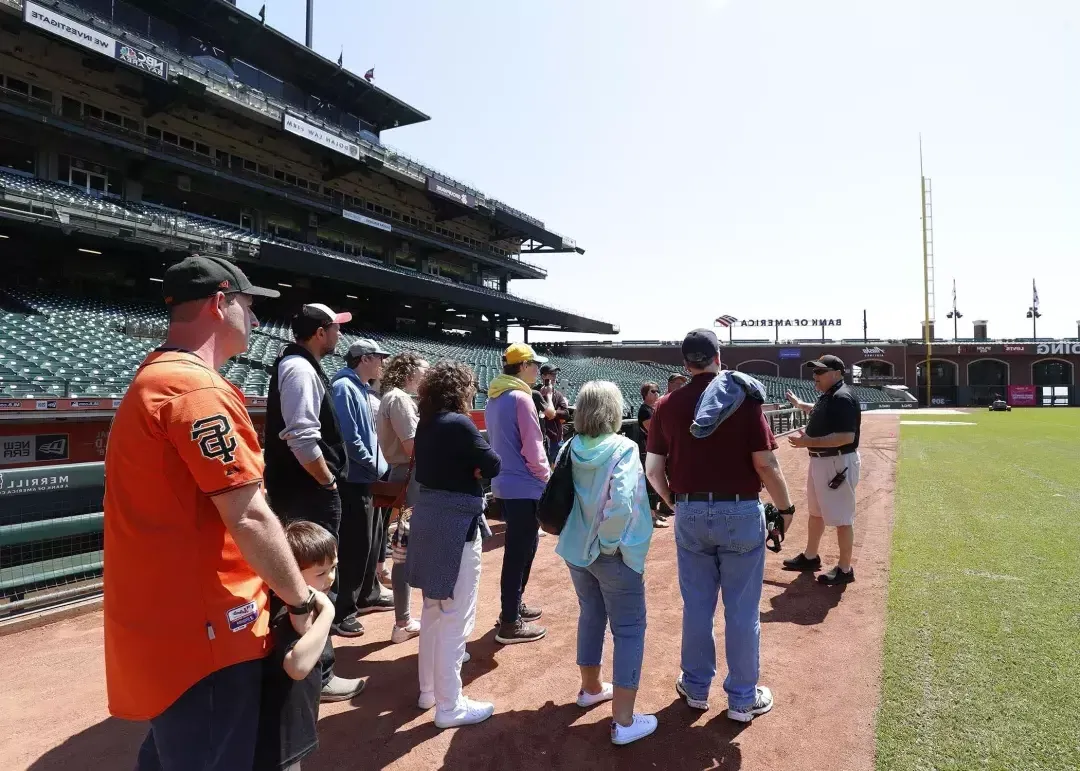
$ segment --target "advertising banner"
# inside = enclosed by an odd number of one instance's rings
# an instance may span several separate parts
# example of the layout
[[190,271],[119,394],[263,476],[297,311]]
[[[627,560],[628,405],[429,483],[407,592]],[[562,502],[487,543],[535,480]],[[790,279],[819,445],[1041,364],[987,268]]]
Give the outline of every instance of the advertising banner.
[[168,73],[168,62],[125,42],[117,42],[115,55],[117,59],[133,67],[162,79],[167,79]]
[[47,31],[61,38],[80,46],[112,58],[116,50],[117,42],[115,38],[100,32],[91,26],[59,14],[51,9],[28,0],[24,4],[24,19],[28,24]]
[[1010,385],[1008,388],[1008,401],[1011,406],[1035,406],[1037,402],[1036,387],[1029,385]]
[[476,208],[477,204],[476,197],[450,184],[444,182],[429,175],[427,178],[427,190],[442,197],[452,200],[464,206],[471,208]]
[[343,210],[342,213],[343,218],[361,224],[374,228],[388,232],[392,232],[392,225],[348,210]]
[[779,359],[784,360],[797,359],[801,359],[801,349],[797,348],[779,348]]
[[306,139],[354,159],[359,159],[360,155],[359,145],[314,125],[295,115],[285,112],[283,119],[283,130]]

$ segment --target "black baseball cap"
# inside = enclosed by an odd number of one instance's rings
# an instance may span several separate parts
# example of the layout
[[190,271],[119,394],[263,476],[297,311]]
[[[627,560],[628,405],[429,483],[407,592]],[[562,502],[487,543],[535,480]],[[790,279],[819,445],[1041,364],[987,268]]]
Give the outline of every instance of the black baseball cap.
[[167,306],[214,296],[220,291],[226,294],[239,293],[262,297],[275,298],[280,296],[279,291],[254,286],[240,268],[227,260],[210,256],[192,255],[166,269],[163,278],[163,294]]
[[351,312],[338,312],[321,303],[304,304],[300,311],[293,317],[291,326],[295,336],[302,341],[310,338],[321,328],[329,327],[334,324],[345,324],[352,320]]
[[689,380],[689,378],[686,374],[679,372],[673,372],[668,376],[667,382],[670,383],[676,380]]
[[681,349],[684,360],[696,362],[710,361],[719,354],[719,344],[716,335],[710,329],[700,328],[688,333],[682,343]]
[[806,368],[815,369],[823,369],[832,370],[840,372],[844,372],[846,368],[844,362],[836,356],[830,354],[826,354],[817,359],[806,363]]
[[555,364],[546,363],[541,366],[540,373],[542,375],[556,373],[560,372],[560,368],[554,365]]

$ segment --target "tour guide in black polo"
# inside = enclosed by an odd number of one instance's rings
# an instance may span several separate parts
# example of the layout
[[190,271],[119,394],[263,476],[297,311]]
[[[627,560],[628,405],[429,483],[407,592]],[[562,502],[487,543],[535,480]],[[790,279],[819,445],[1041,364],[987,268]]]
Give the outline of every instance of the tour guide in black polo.
[[858,451],[861,423],[860,403],[844,380],[845,366],[843,361],[832,355],[825,355],[805,365],[812,369],[815,386],[822,394],[814,405],[802,402],[789,391],[786,397],[792,405],[810,414],[805,430],[793,434],[789,439],[791,446],[809,448],[810,462],[807,478],[807,498],[809,514],[807,544],[804,552],[784,562],[786,569],[816,571],[822,568],[818,548],[826,526],[836,527],[840,555],[837,568],[819,576],[818,581],[827,585],[854,583],[855,575],[851,564],[854,538],[853,529],[856,501],[855,491],[860,475],[860,458]]
[[[688,384],[659,400],[648,432],[646,473],[658,495],[675,509],[675,531],[680,589],[683,602],[681,673],[675,688],[692,709],[707,710],[709,689],[716,672],[714,618],[719,592],[723,591],[727,674],[724,685],[728,700],[728,718],[745,723],[773,708],[770,689],[759,685],[760,608],[765,557],[766,524],[759,496],[763,483],[789,526],[794,509],[790,504],[786,482],[773,451],[777,447],[759,399],[732,390],[743,386],[726,377],[720,392],[708,388],[720,369],[719,344],[713,331],[699,328],[686,335],[681,351],[692,378]],[[700,404],[715,399],[729,404],[712,432],[697,439],[690,429]],[[730,410],[741,395],[741,405]]]

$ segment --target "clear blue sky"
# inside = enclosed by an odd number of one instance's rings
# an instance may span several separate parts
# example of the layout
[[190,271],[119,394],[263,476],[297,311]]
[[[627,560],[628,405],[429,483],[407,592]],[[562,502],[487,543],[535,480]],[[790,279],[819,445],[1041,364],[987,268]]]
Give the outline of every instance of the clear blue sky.
[[[548,280],[514,282],[513,291],[620,322],[624,339],[672,339],[725,313],[740,317],[836,316],[845,322],[838,336],[859,337],[865,307],[871,336],[919,336],[923,310],[918,139],[923,134],[926,174],[933,179],[938,335],[950,334],[951,281],[957,279],[962,336],[970,336],[972,319],[988,318],[992,337],[1030,336],[1031,281],[1037,279],[1041,305],[1040,336],[1075,336],[1080,315],[1080,96],[1080,4],[1066,1],[806,2],[802,0],[546,0],[407,0],[317,0],[314,46],[332,60],[344,46],[345,66],[359,74],[374,66],[377,85],[433,116],[431,122],[384,133],[384,141],[576,238],[587,254],[544,256]],[[267,23],[302,41],[304,0],[268,0]],[[262,0],[239,0],[240,7],[257,14]]]

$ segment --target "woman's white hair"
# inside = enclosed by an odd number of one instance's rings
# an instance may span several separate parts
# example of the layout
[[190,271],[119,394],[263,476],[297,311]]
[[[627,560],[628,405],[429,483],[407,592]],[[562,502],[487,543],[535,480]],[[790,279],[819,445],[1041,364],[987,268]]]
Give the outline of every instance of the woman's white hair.
[[574,426],[576,434],[594,437],[618,432],[622,427],[623,400],[620,390],[613,382],[597,380],[587,382],[579,392],[575,403]]

